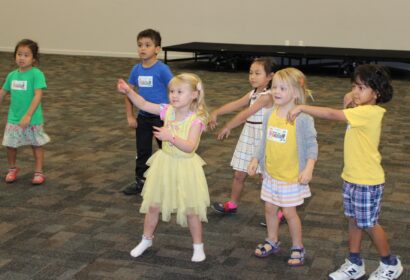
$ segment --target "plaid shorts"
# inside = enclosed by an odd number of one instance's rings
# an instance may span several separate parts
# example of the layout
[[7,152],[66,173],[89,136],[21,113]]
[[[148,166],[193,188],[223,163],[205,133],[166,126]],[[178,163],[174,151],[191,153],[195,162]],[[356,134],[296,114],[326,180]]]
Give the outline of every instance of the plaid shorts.
[[363,229],[372,227],[376,225],[378,221],[381,205],[381,201],[383,193],[384,188],[384,184],[376,185],[359,185],[351,183],[344,181],[343,188],[344,212],[345,216],[355,219],[358,227]]

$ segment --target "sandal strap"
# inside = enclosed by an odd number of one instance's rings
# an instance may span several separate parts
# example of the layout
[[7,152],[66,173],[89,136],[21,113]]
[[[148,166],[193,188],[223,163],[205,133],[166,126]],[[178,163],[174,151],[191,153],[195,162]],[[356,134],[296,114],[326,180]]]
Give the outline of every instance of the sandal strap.
[[265,246],[266,245],[270,245],[272,249],[278,248],[280,244],[280,243],[278,240],[276,243],[273,241],[269,239],[265,239],[263,245],[262,243],[257,245],[257,249],[261,250],[262,251],[266,251],[264,252],[268,251]]
[[[290,250],[291,253],[289,259],[293,259],[302,260],[303,262],[305,255],[305,251],[304,247],[292,247]],[[292,257],[293,253],[298,253],[298,256],[293,256]]]
[[272,248],[276,248],[280,246],[280,242],[279,241],[275,242],[267,238],[266,237],[265,241],[264,245],[265,244],[269,243],[267,244],[271,245]]

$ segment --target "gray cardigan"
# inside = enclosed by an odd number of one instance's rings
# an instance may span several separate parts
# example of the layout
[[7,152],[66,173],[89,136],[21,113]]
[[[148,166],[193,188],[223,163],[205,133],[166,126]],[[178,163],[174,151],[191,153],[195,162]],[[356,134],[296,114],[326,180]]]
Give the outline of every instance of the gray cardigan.
[[[303,171],[306,166],[307,160],[310,159],[317,160],[318,154],[318,146],[316,138],[317,134],[314,125],[314,120],[311,116],[304,113],[300,113],[296,120],[296,137],[298,153],[299,167],[299,172]],[[262,138],[258,146],[255,150],[254,157],[257,158],[262,171],[264,170],[265,160],[266,135],[267,131],[267,124],[270,116],[275,108],[271,108],[273,109],[268,110],[263,117],[263,133]]]

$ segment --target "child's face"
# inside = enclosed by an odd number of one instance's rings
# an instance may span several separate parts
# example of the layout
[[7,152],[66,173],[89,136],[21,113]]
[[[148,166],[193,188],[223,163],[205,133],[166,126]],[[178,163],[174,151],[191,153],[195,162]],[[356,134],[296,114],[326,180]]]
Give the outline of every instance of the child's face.
[[264,67],[261,63],[252,63],[249,73],[249,81],[252,87],[255,88],[260,91],[266,89],[267,86],[269,82],[272,78],[271,75],[266,73]]
[[362,105],[372,105],[376,104],[377,97],[377,93],[371,88],[363,84],[362,81],[358,80],[352,84],[353,101],[354,103],[355,104],[359,106]]
[[33,57],[33,54],[31,50],[28,46],[23,46],[25,45],[18,47],[16,54],[15,60],[17,65],[18,66],[20,71],[24,71],[30,69],[32,66],[35,60]]
[[139,56],[141,59],[146,61],[155,58],[160,51],[161,48],[159,46],[155,46],[154,42],[151,38],[143,37],[139,39],[138,39],[137,43],[138,47],[138,52]]
[[295,104],[295,100],[297,96],[295,90],[291,86],[280,79],[274,78],[272,88],[272,93],[274,100],[275,105],[280,106],[286,106],[290,104]]
[[192,90],[189,84],[178,82],[171,84],[169,90],[169,95],[170,103],[173,107],[181,109],[184,108],[189,108],[189,107],[194,99],[198,97],[198,92]]

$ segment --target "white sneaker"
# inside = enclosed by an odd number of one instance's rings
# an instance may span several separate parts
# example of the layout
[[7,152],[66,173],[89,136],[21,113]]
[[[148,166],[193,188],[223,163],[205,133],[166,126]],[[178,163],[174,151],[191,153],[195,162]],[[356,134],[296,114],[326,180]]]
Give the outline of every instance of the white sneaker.
[[387,265],[381,262],[380,263],[379,267],[371,274],[368,280],[393,280],[399,278],[403,271],[403,267],[399,258],[397,258],[398,263],[395,265]]
[[364,263],[360,266],[355,264],[351,262],[347,259],[345,259],[345,263],[336,271],[330,274],[329,275],[329,279],[332,280],[355,280],[360,278],[364,276],[365,274],[365,267]]

